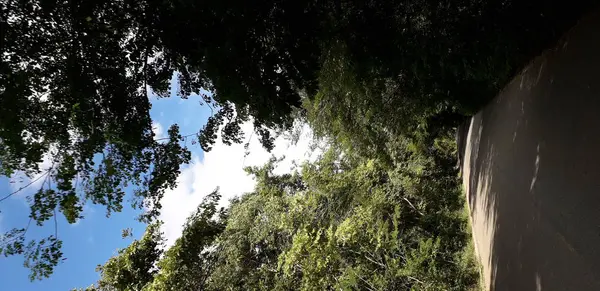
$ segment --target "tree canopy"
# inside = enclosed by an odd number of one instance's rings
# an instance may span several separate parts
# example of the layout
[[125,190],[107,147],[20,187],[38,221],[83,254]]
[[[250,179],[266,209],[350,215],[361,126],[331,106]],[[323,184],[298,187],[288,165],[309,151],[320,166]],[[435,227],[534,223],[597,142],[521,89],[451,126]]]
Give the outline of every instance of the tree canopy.
[[[334,147],[315,162],[303,166],[300,173],[273,175],[275,159],[263,167],[248,168],[258,181],[255,190],[232,201],[227,212],[217,212],[214,207],[219,196],[213,191],[185,223],[182,237],[155,262],[156,270],[146,269],[145,275],[153,276],[152,280],[130,277],[125,288],[113,284],[109,290],[389,290],[468,290],[476,286],[478,278],[473,259],[468,253],[469,231],[452,153],[456,150],[449,134],[436,137],[428,153],[412,145],[408,139],[396,144],[397,151],[404,155],[394,157],[394,166],[388,166],[377,159],[363,158],[344,155]],[[129,274],[131,267],[144,264],[133,264],[138,258],[130,255],[132,249],[139,249],[136,254],[149,253],[139,248],[145,244],[136,241],[108,261],[100,270],[102,278],[97,286],[125,277],[116,274]],[[131,261],[121,265],[113,264],[123,260]],[[152,251],[147,259],[156,259]],[[150,226],[147,232],[152,233],[155,226]]]
[[[381,158],[383,163],[393,163],[394,139],[403,134],[418,139],[438,126],[452,126],[462,115],[471,113],[491,98],[520,67],[559,37],[594,1],[570,3],[539,1],[432,1],[420,0],[398,1],[216,1],[92,0],[7,0],[0,4],[1,45],[0,80],[0,174],[6,176],[21,172],[31,175],[43,173],[43,186],[30,197],[30,221],[42,225],[60,211],[71,224],[81,217],[82,206],[88,202],[104,205],[109,213],[121,210],[126,188],[133,188],[135,206],[146,211],[140,218],[149,223],[160,213],[160,202],[165,190],[175,185],[180,165],[190,161],[190,153],[180,142],[184,137],[176,125],[171,126],[167,140],[158,141],[152,133],[149,95],[168,97],[170,76],[177,74],[182,99],[206,89],[214,94],[203,98],[205,104],[216,110],[196,136],[203,150],[209,150],[219,135],[226,144],[243,142],[240,123],[251,120],[264,146],[269,150],[274,146],[270,129],[289,129],[295,118],[307,118],[321,135],[331,137],[348,148],[357,147],[370,156]],[[60,241],[55,234],[42,241],[26,242],[26,227],[12,229],[0,238],[0,251],[5,255],[24,254],[33,270],[32,278],[48,277],[61,258]],[[42,159],[51,160],[50,169],[39,169]],[[15,193],[9,193],[0,199],[5,200]]]
[[220,198],[217,190],[207,195],[194,213],[188,218],[181,236],[167,251],[163,251],[165,241],[160,230],[161,222],[155,223],[149,225],[141,239],[135,240],[127,247],[118,251],[118,253],[103,265],[98,267],[101,277],[97,284],[90,286],[87,290],[196,290],[205,290],[206,282],[214,267],[214,242],[217,236],[221,234],[225,226],[226,214],[225,210],[216,208]]

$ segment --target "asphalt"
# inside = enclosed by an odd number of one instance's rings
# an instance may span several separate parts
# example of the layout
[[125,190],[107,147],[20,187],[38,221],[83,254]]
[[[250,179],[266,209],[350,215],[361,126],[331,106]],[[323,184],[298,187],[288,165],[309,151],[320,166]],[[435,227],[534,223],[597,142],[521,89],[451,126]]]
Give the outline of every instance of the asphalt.
[[507,85],[498,96],[471,120],[467,136],[462,164],[463,180],[471,213],[476,250],[482,262],[484,283],[488,290],[600,290],[600,11],[596,11],[579,22],[557,46],[537,58]]

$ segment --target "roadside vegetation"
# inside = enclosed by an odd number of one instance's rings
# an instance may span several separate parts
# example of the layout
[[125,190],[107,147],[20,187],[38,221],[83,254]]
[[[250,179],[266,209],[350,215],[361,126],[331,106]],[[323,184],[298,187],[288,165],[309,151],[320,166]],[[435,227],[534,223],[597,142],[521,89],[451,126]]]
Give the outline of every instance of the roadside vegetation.
[[258,179],[256,189],[232,201],[227,209],[216,209],[219,199],[218,188],[208,196],[186,223],[182,237],[163,253],[161,247],[163,243],[157,225],[150,225],[143,238],[122,250],[99,269],[102,277],[97,284],[87,290],[384,290],[477,290],[479,275],[472,249],[468,218],[464,209],[464,201],[455,167],[455,147],[451,134],[434,137],[429,148],[423,148],[404,138],[391,145],[394,153],[389,164],[377,158],[368,158],[344,152],[334,145],[316,161],[302,166],[300,172],[276,176],[272,171],[277,161],[273,160],[263,167],[246,169]]

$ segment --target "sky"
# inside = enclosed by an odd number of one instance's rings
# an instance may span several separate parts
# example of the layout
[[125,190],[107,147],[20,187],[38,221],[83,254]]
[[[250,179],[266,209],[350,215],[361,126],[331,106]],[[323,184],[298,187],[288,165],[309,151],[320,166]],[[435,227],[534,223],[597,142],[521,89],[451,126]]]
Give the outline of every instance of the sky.
[[[317,153],[310,153],[311,130],[305,125],[297,125],[301,132],[301,137],[297,143],[293,143],[285,136],[279,137],[275,143],[275,149],[269,154],[261,146],[255,135],[251,138],[252,125],[247,123],[242,126],[246,135],[246,139],[250,138],[249,155],[245,155],[246,151],[242,144],[228,146],[218,142],[209,153],[204,153],[198,145],[186,144],[192,153],[192,163],[183,166],[175,189],[167,191],[162,201],[163,208],[160,218],[164,223],[162,229],[169,246],[180,236],[185,219],[197,206],[205,195],[218,187],[223,198],[221,204],[225,206],[228,200],[237,195],[252,191],[255,184],[254,180],[244,172],[243,167],[263,165],[273,155],[286,158],[278,165],[275,171],[280,173],[289,172],[304,161],[316,158]],[[55,268],[55,272],[50,278],[40,281],[30,282],[28,278],[29,270],[23,267],[23,256],[0,257],[0,289],[28,291],[36,290],[69,290],[76,288],[89,286],[100,277],[95,270],[96,266],[105,262],[121,248],[126,247],[133,239],[141,237],[146,227],[134,219],[140,214],[125,203],[122,212],[113,214],[107,219],[105,207],[87,204],[82,214],[86,217],[75,224],[68,224],[62,215],[58,215],[58,236],[63,242],[64,261]],[[164,137],[171,124],[179,124],[182,135],[197,132],[206,122],[211,113],[209,108],[200,105],[201,97],[194,95],[185,100],[176,96],[177,86],[175,79],[171,80],[171,97],[160,99],[151,95],[153,128],[158,138]],[[16,227],[23,227],[27,225],[29,209],[25,197],[38,188],[44,179],[40,179],[30,187],[0,204],[0,233]],[[9,179],[2,177],[0,181],[0,196],[3,196],[38,178],[16,177]],[[31,226],[27,234],[29,238],[44,237],[54,233],[54,223],[48,223],[42,227]],[[133,228],[133,238],[122,239],[121,232],[125,228]],[[45,160],[41,168],[48,167],[49,163]]]

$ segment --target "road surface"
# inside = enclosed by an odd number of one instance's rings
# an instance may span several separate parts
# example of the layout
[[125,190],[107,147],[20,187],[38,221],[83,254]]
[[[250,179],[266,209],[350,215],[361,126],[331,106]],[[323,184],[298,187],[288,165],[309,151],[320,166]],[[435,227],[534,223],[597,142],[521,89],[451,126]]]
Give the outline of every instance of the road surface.
[[471,120],[468,134],[462,171],[472,219],[476,249],[482,261],[485,285],[491,290],[600,290],[600,10],[583,19],[557,46],[536,59],[519,75],[486,107]]

